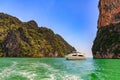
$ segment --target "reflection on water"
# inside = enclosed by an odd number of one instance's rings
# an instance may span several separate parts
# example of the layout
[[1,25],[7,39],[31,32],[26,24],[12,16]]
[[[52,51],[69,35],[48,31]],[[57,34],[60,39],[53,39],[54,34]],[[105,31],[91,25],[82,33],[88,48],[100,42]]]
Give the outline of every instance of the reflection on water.
[[120,79],[120,71],[119,73],[120,67],[120,61],[116,59],[89,59],[91,58],[84,60],[77,60],[71,61],[73,60],[67,60],[64,58],[0,58],[0,80],[116,80]]

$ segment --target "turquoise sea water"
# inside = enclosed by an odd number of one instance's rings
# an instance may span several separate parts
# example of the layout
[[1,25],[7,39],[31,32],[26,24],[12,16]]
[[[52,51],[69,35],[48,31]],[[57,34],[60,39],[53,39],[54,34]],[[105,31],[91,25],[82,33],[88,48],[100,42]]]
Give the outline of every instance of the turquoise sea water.
[[86,60],[77,60],[71,61],[73,60],[67,60],[64,58],[0,58],[0,80],[119,80],[120,78],[120,60],[116,59],[90,59],[90,58]]

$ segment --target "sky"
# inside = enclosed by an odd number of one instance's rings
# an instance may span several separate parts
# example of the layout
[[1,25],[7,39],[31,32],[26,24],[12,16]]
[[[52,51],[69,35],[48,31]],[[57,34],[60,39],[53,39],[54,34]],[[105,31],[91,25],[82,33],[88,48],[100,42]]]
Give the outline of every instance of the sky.
[[86,57],[92,57],[92,53],[91,49],[96,35],[97,29],[97,22],[99,13],[98,8],[98,0],[0,0],[0,12],[3,12],[9,14],[18,18],[22,21],[25,22],[32,20],[34,20],[39,24],[37,25],[47,27],[51,29],[56,33],[61,35],[68,43],[74,47],[79,51],[83,53]]

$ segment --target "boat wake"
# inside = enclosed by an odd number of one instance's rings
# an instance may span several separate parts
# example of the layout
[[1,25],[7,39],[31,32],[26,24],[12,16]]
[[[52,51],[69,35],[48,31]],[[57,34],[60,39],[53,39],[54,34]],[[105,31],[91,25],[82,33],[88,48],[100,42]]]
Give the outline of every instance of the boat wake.
[[20,78],[21,79],[22,78],[26,80],[34,80],[34,79],[36,75],[35,73],[27,71],[28,70],[20,70],[17,66],[17,62],[13,62],[11,66],[5,67],[2,71],[1,69],[0,76],[0,80],[13,80],[14,79],[15,80],[16,77],[16,79]]
[[[44,72],[45,75],[46,73],[46,78],[42,78],[42,80],[82,80],[80,76],[72,74],[70,74],[65,71],[59,70],[61,69],[56,69],[53,67],[45,63],[38,63],[40,64],[36,63],[40,66],[41,66],[42,69],[47,70]],[[42,74],[43,74],[42,72],[41,74]],[[41,75],[39,75],[41,76],[43,75]]]
[[4,67],[1,71],[0,69],[0,80],[82,80],[80,76],[73,74],[69,74],[68,72],[60,70],[61,69],[57,69],[53,67],[52,66],[45,63],[38,62],[34,63],[30,63],[28,64],[27,62],[27,66],[25,65],[26,66],[22,65],[26,63],[23,62],[21,65],[14,61],[13,61],[11,65],[11,66]]

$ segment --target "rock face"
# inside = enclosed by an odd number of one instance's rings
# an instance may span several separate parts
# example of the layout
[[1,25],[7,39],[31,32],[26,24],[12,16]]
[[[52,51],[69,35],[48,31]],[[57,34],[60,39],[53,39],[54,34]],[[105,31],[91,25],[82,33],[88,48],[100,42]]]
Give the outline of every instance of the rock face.
[[94,58],[120,58],[120,0],[100,0],[99,3],[99,10],[100,12],[98,22],[98,29],[96,37],[94,41],[92,49],[93,57]]
[[98,28],[103,27],[107,26],[106,25],[119,23],[120,21],[120,0],[100,0],[99,3],[99,11],[100,11],[98,23]]
[[75,51],[75,48],[70,45],[59,35],[54,33],[52,30],[45,27],[38,27],[37,23],[33,20],[32,20],[28,22],[23,22],[21,21],[17,18],[7,14],[1,13],[0,14],[0,57],[62,57],[67,54],[73,51]]

